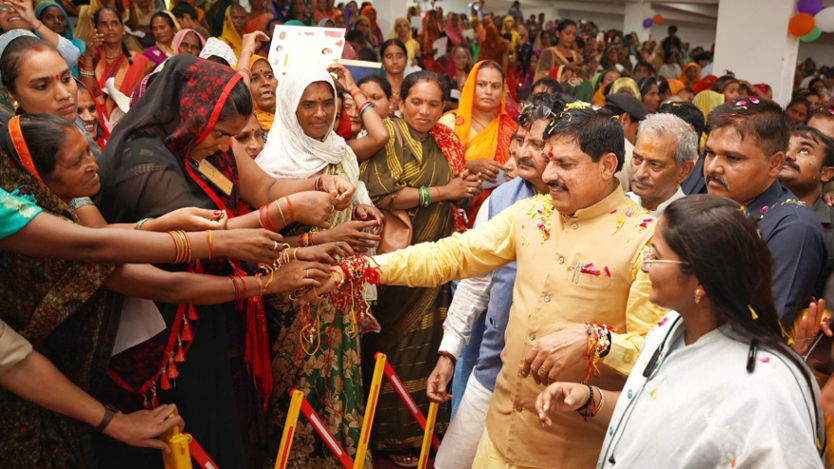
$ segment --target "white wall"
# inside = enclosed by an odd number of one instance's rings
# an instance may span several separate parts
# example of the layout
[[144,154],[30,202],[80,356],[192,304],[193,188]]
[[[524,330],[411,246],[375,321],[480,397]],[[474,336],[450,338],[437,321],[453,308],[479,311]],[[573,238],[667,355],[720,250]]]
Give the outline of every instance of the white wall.
[[800,42],[798,54],[798,61],[801,62],[810,56],[816,62],[817,66],[825,65],[830,66],[834,66],[834,33],[825,33],[818,39],[811,43]]

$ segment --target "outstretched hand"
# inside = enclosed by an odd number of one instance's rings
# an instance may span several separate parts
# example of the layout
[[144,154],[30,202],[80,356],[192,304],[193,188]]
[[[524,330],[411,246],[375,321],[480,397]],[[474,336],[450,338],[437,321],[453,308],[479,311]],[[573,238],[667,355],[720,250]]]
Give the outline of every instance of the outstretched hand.
[[808,352],[814,340],[821,330],[827,337],[832,337],[832,331],[827,322],[823,321],[825,306],[824,299],[816,300],[812,298],[809,304],[807,311],[802,315],[794,338],[794,342],[791,347],[797,354],[802,355]]
[[575,411],[584,405],[589,399],[589,387],[581,383],[559,382],[555,382],[550,385],[537,396],[535,405],[538,416],[542,424],[548,426],[552,425],[552,421],[550,417],[553,412],[564,412]]

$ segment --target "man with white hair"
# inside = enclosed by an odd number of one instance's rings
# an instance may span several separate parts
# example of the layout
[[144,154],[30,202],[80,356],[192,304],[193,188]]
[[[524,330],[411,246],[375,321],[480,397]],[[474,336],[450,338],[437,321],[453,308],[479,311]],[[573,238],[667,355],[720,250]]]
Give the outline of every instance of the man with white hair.
[[688,177],[698,157],[698,138],[691,126],[675,115],[666,113],[648,114],[640,123],[631,161],[631,191],[626,195],[658,218],[667,205],[685,195],[680,186]]

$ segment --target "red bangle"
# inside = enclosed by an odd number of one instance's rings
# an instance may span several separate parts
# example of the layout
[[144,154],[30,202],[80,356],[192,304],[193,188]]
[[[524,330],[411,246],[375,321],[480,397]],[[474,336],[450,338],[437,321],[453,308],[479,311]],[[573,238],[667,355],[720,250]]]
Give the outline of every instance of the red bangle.
[[239,288],[236,279],[237,278],[233,275],[229,275],[229,277],[232,281],[234,289],[234,301],[237,301],[236,302],[240,300],[240,295]]
[[242,296],[240,299],[242,300],[248,297],[248,292],[245,284],[245,280],[243,276],[239,275],[236,277],[238,277],[241,283]]
[[291,202],[288,196],[285,197],[287,204],[288,214],[290,219],[290,223],[294,222],[295,220],[293,209],[291,203]]
[[177,240],[176,236],[173,231],[169,231],[168,234],[170,235],[175,247],[175,255],[174,259],[171,263],[178,263],[178,262],[180,255],[180,246]]
[[[272,223],[271,218],[268,212],[269,208],[269,204],[266,204],[259,209],[259,213],[261,214],[261,225],[266,228],[274,232],[278,232],[279,231],[276,226]],[[264,219],[266,222],[266,226],[264,226]]]
[[358,89],[352,93],[351,92],[351,96],[354,100],[355,102],[357,94],[362,94],[362,93],[361,89]]

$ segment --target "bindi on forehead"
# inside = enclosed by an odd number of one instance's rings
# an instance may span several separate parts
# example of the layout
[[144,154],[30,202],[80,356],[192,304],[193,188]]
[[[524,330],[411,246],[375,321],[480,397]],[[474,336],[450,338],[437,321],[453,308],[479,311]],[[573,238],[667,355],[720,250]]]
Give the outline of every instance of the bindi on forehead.
[[35,51],[37,52],[41,52],[45,49],[41,46],[39,45],[35,45],[31,48]]

